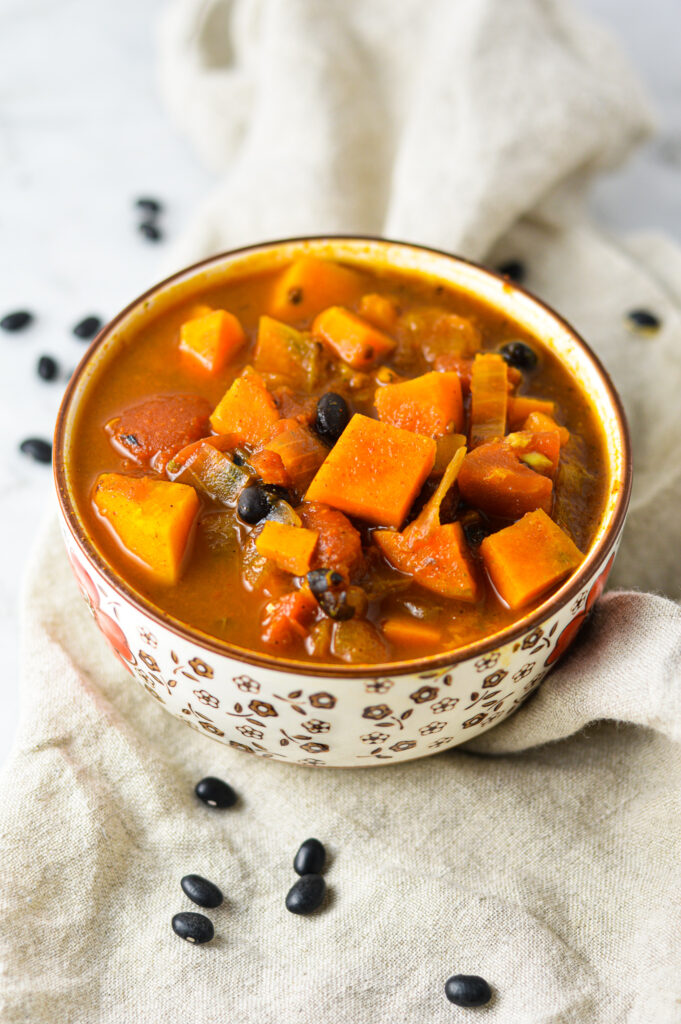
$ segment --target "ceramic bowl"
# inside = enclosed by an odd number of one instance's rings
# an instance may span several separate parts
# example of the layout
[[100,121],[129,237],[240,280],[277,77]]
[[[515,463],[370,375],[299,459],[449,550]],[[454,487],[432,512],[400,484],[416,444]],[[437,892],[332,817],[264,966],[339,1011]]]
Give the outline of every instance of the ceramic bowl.
[[[202,734],[256,756],[316,767],[386,765],[439,752],[468,740],[506,719],[533,692],[568,647],[604,587],[620,539],[630,494],[631,460],[627,427],[619,398],[601,364],[577,333],[551,309],[506,279],[470,262],[414,245],[362,238],[328,237],[268,243],[219,255],[178,273],[133,302],[100,333],[70,381],[57,423],[54,463],[64,538],[74,573],[99,629],[130,674],[168,711]],[[556,592],[519,622],[487,638],[449,653],[379,666],[313,665],[248,651],[214,639],[170,617],[133,590],[96,547],[79,515],[70,477],[71,438],[83,398],[92,382],[115,357],[120,345],[150,319],[194,293],[228,279],[284,264],[304,253],[420,274],[477,296],[539,337],[580,382],[602,424],[607,448],[607,494],[602,520],[582,566]]]

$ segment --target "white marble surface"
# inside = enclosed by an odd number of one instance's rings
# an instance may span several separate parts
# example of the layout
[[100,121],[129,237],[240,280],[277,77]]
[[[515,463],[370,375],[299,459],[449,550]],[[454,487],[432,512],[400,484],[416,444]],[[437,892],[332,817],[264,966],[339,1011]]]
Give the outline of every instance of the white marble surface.
[[[59,4],[43,0],[0,0],[0,313],[25,307],[37,314],[35,324],[23,333],[0,335],[0,521],[4,542],[0,564],[0,638],[4,670],[0,683],[0,762],[9,750],[19,713],[18,609],[21,579],[33,537],[53,500],[50,467],[32,463],[18,453],[17,444],[29,434],[50,438],[65,378],[49,384],[36,379],[35,364],[42,353],[55,355],[65,375],[82,357],[85,346],[71,335],[71,326],[90,312],[107,318],[156,279],[162,252],[137,234],[133,198],[143,193],[158,196],[168,207],[161,223],[170,238],[178,232],[193,204],[212,182],[165,117],[153,85],[153,26],[165,0],[118,0],[114,5],[77,0]],[[619,34],[650,89],[659,109],[660,133],[627,167],[598,185],[592,203],[601,220],[616,229],[660,228],[681,239],[681,70],[677,49],[681,10],[677,0],[578,0],[582,7],[600,17]]]

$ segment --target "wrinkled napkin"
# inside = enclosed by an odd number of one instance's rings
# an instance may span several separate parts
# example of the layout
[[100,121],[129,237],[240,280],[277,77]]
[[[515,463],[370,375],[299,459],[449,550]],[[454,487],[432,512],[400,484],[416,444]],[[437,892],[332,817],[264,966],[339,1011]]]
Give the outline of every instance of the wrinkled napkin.
[[[0,849],[5,883],[0,890],[0,1011],[4,1022],[267,1024],[441,1024],[474,1016],[447,1003],[442,986],[451,973],[481,973],[494,987],[493,1001],[475,1017],[491,1024],[670,1024],[681,1021],[681,608],[681,548],[678,523],[681,504],[681,252],[661,237],[608,238],[585,216],[584,193],[595,173],[616,166],[651,127],[646,100],[609,37],[555,0],[175,0],[160,26],[159,77],[168,110],[219,180],[172,253],[166,270],[233,245],[305,233],[371,233],[425,243],[495,264],[510,257],[526,263],[528,286],[571,320],[604,359],[625,401],[633,435],[636,475],[630,515],[613,578],[619,588],[601,599],[573,651],[520,712],[473,743],[436,757],[382,768],[316,771],[250,758],[200,737],[166,714],[129,680],[102,642],[75,587],[54,522],[38,541],[23,603],[24,713],[17,745],[0,779]],[[329,845],[329,907],[312,918],[295,918],[283,909],[294,850],[310,834]],[[177,884],[188,871],[211,877],[226,892],[212,945],[195,948],[172,936],[169,917],[190,906]],[[242,795],[235,809],[217,813],[197,804],[192,785],[206,773],[229,778]],[[624,316],[634,307],[652,310],[663,324],[654,335],[631,332]]]

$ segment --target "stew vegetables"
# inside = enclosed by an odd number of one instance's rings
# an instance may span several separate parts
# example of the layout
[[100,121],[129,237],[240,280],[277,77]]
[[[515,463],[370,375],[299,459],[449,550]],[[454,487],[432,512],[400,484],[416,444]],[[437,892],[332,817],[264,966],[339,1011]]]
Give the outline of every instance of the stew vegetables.
[[232,282],[160,315],[126,344],[90,388],[76,430],[72,462],[77,502],[96,545],[131,585],[155,605],[194,628],[243,648],[316,663],[371,663],[420,658],[482,639],[520,618],[578,568],[597,528],[604,500],[604,449],[601,431],[576,381],[537,339],[472,297],[415,276],[364,270],[306,256],[279,270]]

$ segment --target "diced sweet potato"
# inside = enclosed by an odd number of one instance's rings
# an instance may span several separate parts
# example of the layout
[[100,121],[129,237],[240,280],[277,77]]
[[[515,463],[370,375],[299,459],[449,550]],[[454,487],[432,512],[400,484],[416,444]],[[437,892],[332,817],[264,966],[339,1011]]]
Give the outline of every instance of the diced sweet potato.
[[209,433],[208,420],[211,406],[205,399],[197,395],[176,394],[152,398],[128,409],[105,426],[114,447],[126,457],[143,466],[149,466],[161,474],[170,459],[185,446],[204,437]]
[[361,537],[358,531],[344,514],[338,510],[320,503],[304,502],[297,510],[305,527],[318,532],[318,540],[312,559],[310,569],[324,568],[341,573],[347,581],[360,574],[364,565]]
[[459,378],[463,396],[467,396],[470,392],[473,364],[473,360],[465,358],[449,353],[444,353],[436,358],[433,364],[435,370],[439,372],[455,372]]
[[188,546],[199,511],[199,501],[193,487],[148,477],[133,477],[115,473],[105,473],[98,478],[93,495],[94,504],[99,513],[107,522],[125,550],[143,565],[154,579],[163,584],[172,585],[179,579]]
[[317,602],[308,589],[302,589],[283,596],[266,606],[263,618],[261,635],[263,642],[276,647],[285,648],[297,643],[305,638],[317,610]]
[[359,306],[359,312],[362,317],[381,330],[389,332],[395,329],[399,313],[395,302],[388,297],[377,293],[369,293],[362,296]]
[[510,608],[515,610],[523,607],[563,580],[581,564],[583,556],[571,539],[542,509],[527,513],[516,523],[483,539],[480,549],[488,573],[497,591]]
[[531,413],[539,412],[551,417],[555,417],[555,405],[554,401],[544,400],[524,395],[520,396],[509,397],[507,408],[508,429],[514,431],[522,428],[527,418]]
[[259,553],[273,562],[278,568],[297,576],[305,575],[311,567],[312,555],[317,543],[318,532],[306,528],[268,520],[256,540],[256,547]]
[[436,438],[462,430],[464,415],[461,388],[458,375],[454,373],[430,372],[400,383],[392,384],[376,389],[375,404],[380,420],[413,432]]
[[297,421],[288,419],[279,421],[274,427],[273,434],[267,442],[265,450],[279,456],[293,486],[300,491],[306,488],[326,458],[328,450],[310,429]]
[[270,315],[289,321],[304,320],[314,315],[332,302],[353,304],[361,293],[361,278],[353,271],[334,262],[310,256],[305,256],[296,260],[280,274],[274,286],[270,302]]
[[396,342],[386,334],[358,316],[340,306],[333,306],[326,309],[315,318],[312,327],[313,333],[324,341],[336,355],[354,369],[362,370],[372,367],[394,349]]
[[194,363],[211,374],[219,374],[245,342],[246,336],[238,319],[227,310],[217,309],[183,323],[181,329],[180,351]]
[[505,435],[508,391],[507,364],[500,355],[493,353],[478,354],[473,364],[471,382],[470,440],[471,448]]
[[456,522],[437,526],[423,539],[413,543],[403,534],[385,530],[374,531],[373,539],[389,562],[397,569],[410,575],[423,587],[446,597],[474,604],[480,598],[480,590],[461,525]]
[[268,316],[261,316],[259,322],[258,333],[254,361],[255,368],[261,372],[282,376],[293,388],[312,389],[321,379],[324,361],[324,350],[320,342],[309,335]]
[[212,428],[219,433],[235,433],[245,442],[260,446],[265,443],[279,417],[279,412],[272,397],[260,376],[252,370],[235,379],[210,417]]
[[434,440],[355,413],[338,441],[326,458],[309,487],[306,496],[306,501],[318,501],[378,525],[400,527],[433,465],[436,448]]
[[388,618],[381,623],[384,636],[393,644],[401,646],[415,647],[436,645],[441,643],[443,638],[441,630],[435,625],[416,619],[409,615],[402,615]]
[[553,487],[552,481],[546,476],[534,471],[522,463],[503,441],[496,441],[481,446],[466,455],[458,477],[459,492],[468,504],[490,515],[506,518],[518,518],[528,512],[540,508],[550,513]]

